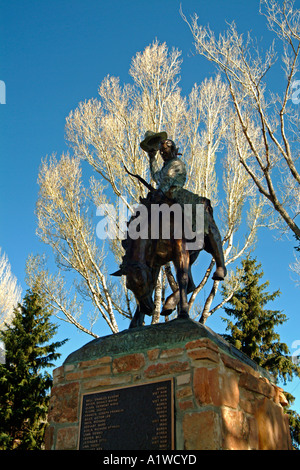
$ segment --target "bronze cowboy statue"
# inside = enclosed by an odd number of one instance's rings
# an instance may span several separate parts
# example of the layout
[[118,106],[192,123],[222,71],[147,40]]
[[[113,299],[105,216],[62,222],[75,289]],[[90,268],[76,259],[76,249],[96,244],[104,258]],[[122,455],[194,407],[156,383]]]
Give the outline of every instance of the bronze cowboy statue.
[[[165,301],[161,314],[168,315],[179,305],[178,318],[185,318],[189,317],[187,295],[195,290],[195,286],[191,272],[191,267],[202,249],[211,254],[216,262],[216,270],[211,278],[219,281],[224,280],[226,273],[221,237],[213,217],[213,211],[209,199],[197,195],[183,188],[186,181],[186,166],[178,157],[178,149],[173,141],[168,138],[165,132],[156,133],[148,131],[140,145],[142,149],[148,153],[150,164],[151,175],[157,186],[156,190],[138,175],[134,175],[125,168],[128,173],[143,182],[150,191],[145,199],[140,199],[141,204],[147,210],[141,211],[141,206],[137,210],[128,223],[127,238],[121,242],[125,251],[120,269],[112,275],[126,275],[126,286],[134,293],[137,303],[136,311],[130,324],[130,328],[143,325],[145,315],[153,315],[155,306],[152,298],[160,270],[162,266],[172,261],[175,268],[178,287]],[[168,222],[169,235],[166,239],[163,233],[164,212],[160,218],[154,220],[153,207],[164,207],[168,209]],[[136,223],[138,213],[144,213],[144,219],[139,216],[139,224],[147,228],[146,236],[130,238],[130,225]],[[197,207],[201,209],[203,214],[202,237],[197,237],[197,218],[199,214]],[[178,236],[178,220],[176,220],[174,208],[180,208],[183,214],[179,223],[181,236]],[[160,170],[156,160],[157,150],[165,163]],[[159,226],[157,236],[153,240],[153,227],[159,219]],[[190,208],[188,213],[186,207]]]

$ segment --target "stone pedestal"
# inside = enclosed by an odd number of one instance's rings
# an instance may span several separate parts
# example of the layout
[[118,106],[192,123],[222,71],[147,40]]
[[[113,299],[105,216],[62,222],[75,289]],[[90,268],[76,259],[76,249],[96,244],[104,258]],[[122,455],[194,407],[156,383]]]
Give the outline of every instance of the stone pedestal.
[[[185,320],[176,320],[165,323],[126,331],[94,340],[70,355],[61,367],[54,370],[54,379],[49,410],[49,426],[46,437],[46,449],[61,450],[78,450],[80,429],[82,396],[86,394],[172,379],[174,411],[174,450],[287,450],[292,449],[288,421],[282,406],[284,398],[281,389],[272,383],[271,377],[248,358],[206,327],[189,319]],[[115,450],[119,450],[117,442]]]

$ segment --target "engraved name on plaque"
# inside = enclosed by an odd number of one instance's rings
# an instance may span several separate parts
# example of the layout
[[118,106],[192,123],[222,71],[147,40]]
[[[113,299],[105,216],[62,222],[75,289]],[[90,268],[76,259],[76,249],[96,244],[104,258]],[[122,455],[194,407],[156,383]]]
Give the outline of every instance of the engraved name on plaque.
[[83,395],[82,399],[79,449],[84,450],[174,450],[174,413],[173,390],[173,381],[169,379],[162,381],[93,393]]

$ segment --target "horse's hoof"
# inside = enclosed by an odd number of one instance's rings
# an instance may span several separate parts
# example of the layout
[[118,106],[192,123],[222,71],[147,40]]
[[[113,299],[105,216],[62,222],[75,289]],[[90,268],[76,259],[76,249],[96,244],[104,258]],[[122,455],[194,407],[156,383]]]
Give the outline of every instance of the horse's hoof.
[[165,309],[167,310],[162,310],[161,313],[162,316],[167,316],[171,315],[174,310],[175,309]]
[[212,277],[213,280],[217,280],[220,281],[224,280],[225,276],[226,276],[227,272],[226,268],[220,267],[218,267]]
[[146,325],[145,324],[144,322],[142,323],[133,323],[131,322],[129,326],[129,330],[130,329],[141,327]]
[[185,319],[189,318],[189,316],[188,312],[180,312],[178,315],[178,319]]

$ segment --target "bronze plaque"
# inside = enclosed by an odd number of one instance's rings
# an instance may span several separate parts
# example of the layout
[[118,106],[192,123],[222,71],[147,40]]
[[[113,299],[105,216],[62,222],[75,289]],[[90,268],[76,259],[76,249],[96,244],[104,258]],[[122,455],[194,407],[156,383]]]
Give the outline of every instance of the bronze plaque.
[[83,395],[82,400],[79,450],[174,450],[174,414],[173,391],[173,381],[169,379],[162,381],[93,393]]

